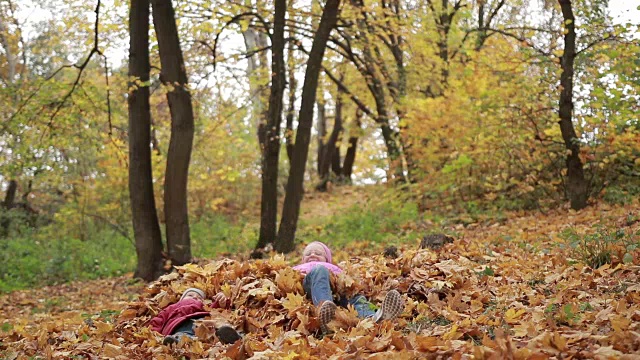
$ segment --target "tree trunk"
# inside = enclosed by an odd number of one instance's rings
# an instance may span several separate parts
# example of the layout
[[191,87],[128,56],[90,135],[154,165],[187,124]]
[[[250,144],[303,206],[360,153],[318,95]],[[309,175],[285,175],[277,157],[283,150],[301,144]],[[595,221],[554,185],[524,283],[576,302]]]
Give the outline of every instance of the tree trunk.
[[287,7],[286,0],[275,0],[274,27],[272,41],[272,85],[269,99],[268,122],[266,128],[266,146],[263,158],[262,188],[261,203],[261,220],[259,240],[256,247],[260,248],[275,241],[277,224],[277,187],[280,144],[280,132],[284,90],[285,86],[284,39],[285,16]]
[[356,112],[355,125],[350,132],[349,143],[342,168],[342,173],[346,181],[350,183],[353,170],[353,166],[355,161],[357,149],[357,144],[361,127],[361,123],[363,114],[361,110],[357,108]]
[[[329,140],[329,143],[332,148],[331,163],[331,167],[332,171],[337,178],[342,178],[342,173],[340,151],[341,139],[344,131],[342,114],[343,108],[343,98],[344,92],[340,86],[337,86],[337,90],[334,128],[331,136]],[[344,71],[342,70],[340,79],[344,83]]]
[[164,205],[166,222],[166,231],[168,252],[173,265],[181,265],[191,261],[191,255],[187,195],[188,174],[194,134],[194,117],[190,94],[187,88],[188,79],[179,40],[173,6],[171,0],[153,0],[152,4],[154,24],[158,40],[161,64],[161,80],[167,88],[167,98],[171,115],[171,135],[167,158],[165,181]]
[[0,214],[0,237],[4,237],[9,234],[9,230],[11,223],[11,218],[8,212],[14,207],[15,200],[17,189],[17,182],[14,180],[10,180],[8,186],[5,196],[5,198],[2,204],[3,210]]
[[149,75],[150,71],[149,54],[149,0],[132,0],[131,4],[129,21],[130,39],[129,64],[129,76],[132,80],[129,84],[128,104],[129,108],[129,190],[136,251],[138,262],[134,276],[149,281],[156,279],[163,271],[161,234],[157,216],[153,191],[150,138]]
[[275,249],[280,252],[290,252],[295,248],[294,241],[302,197],[304,176],[309,147],[314,105],[315,101],[319,74],[327,42],[331,31],[336,23],[340,0],[327,0],[322,15],[312,46],[307,63],[302,95],[302,101],[299,116],[299,123],[296,136],[295,149],[291,169],[288,180],[281,222],[277,239],[275,245]]
[[[297,83],[295,76],[295,69],[294,46],[293,42],[291,41],[288,48],[288,55],[289,97],[288,101],[289,101],[286,118],[286,127],[285,134],[287,155],[290,163],[293,157],[293,145],[294,143],[293,138],[294,134],[293,127],[293,121],[294,119]],[[293,37],[294,33],[293,28],[290,32],[290,36]]]
[[[330,168],[334,168],[336,149],[339,137],[343,129],[342,122],[342,115],[341,113],[342,109],[341,94],[339,91],[336,98],[335,113],[334,126],[327,142],[323,148],[323,152],[321,157],[322,161],[320,165],[319,174],[321,179],[321,183],[325,183],[325,185],[329,178]],[[325,190],[327,189],[321,188],[319,190]],[[338,169],[339,167],[339,161],[338,163]]]
[[[364,43],[363,46],[364,73],[362,73],[366,80],[369,89],[374,99],[376,106],[377,115],[375,119],[376,123],[379,124],[387,150],[390,170],[388,173],[393,174],[391,179],[402,182],[405,181],[403,171],[400,148],[398,145],[398,132],[391,127],[389,121],[389,110],[384,89],[382,75],[378,70],[378,64],[372,53],[372,45],[369,39],[369,35],[370,29],[366,22],[366,17],[357,20],[358,30],[361,38]],[[352,0],[353,5],[359,7],[361,12],[365,13],[364,2],[361,0]],[[371,36],[376,35],[372,33]]]
[[317,171],[320,177],[322,177],[322,164],[324,161],[323,157],[325,152],[324,150],[326,145],[325,143],[325,139],[327,131],[326,106],[324,98],[317,100],[316,104],[317,114],[317,142],[318,140],[317,149]]
[[561,61],[562,71],[560,79],[561,91],[559,105],[559,124],[566,149],[569,150],[566,160],[567,172],[567,186],[566,190],[571,204],[571,208],[575,210],[583,209],[587,206],[588,194],[588,183],[584,176],[583,165],[579,156],[580,150],[580,143],[575,131],[572,121],[573,101],[573,86],[574,64],[576,53],[576,43],[575,20],[572,9],[572,5],[570,0],[558,0],[563,14],[565,32],[564,39],[565,45]]
[[[257,119],[257,133],[260,151],[263,155],[266,146],[265,142],[266,136],[266,120],[268,114],[265,110],[264,98],[262,96],[263,92],[262,87],[258,85],[258,81],[254,78],[260,75],[259,69],[261,65],[259,61],[260,56],[256,54],[252,54],[247,60],[248,64],[247,69],[247,75],[249,83],[250,96],[252,100],[252,115],[254,119]],[[247,53],[253,52],[259,49],[259,33],[254,29],[250,27],[242,33],[244,40]]]

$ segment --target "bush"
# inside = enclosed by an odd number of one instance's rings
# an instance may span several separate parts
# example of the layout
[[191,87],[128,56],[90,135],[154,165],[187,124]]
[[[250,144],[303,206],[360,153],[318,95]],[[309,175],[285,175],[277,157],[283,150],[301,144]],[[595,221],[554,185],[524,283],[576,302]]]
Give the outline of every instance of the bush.
[[581,235],[573,228],[567,229],[561,233],[561,237],[568,242],[573,257],[592,268],[598,268],[603,265],[612,263],[612,257],[615,253],[624,263],[631,263],[634,259],[634,254],[640,247],[640,243],[637,238],[640,233],[640,231],[634,235],[625,233],[624,229],[611,229],[597,223],[593,228],[595,229],[594,233]]

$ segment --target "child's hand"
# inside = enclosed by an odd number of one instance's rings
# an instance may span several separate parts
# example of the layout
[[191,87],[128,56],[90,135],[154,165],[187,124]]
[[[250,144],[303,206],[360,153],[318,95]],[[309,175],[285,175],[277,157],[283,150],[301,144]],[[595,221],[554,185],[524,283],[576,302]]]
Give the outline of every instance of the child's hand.
[[219,306],[223,308],[227,307],[227,306],[229,299],[223,292],[218,292],[213,298],[214,301],[218,303]]

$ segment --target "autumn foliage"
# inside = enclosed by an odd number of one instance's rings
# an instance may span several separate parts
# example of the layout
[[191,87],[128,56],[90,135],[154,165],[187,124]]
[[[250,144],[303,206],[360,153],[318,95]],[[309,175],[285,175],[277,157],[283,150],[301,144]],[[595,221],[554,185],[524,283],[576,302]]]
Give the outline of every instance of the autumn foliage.
[[[313,306],[303,295],[300,275],[289,267],[291,262],[278,255],[266,260],[224,259],[179,267],[177,271],[146,287],[120,279],[74,284],[40,290],[14,292],[1,298],[3,323],[0,348],[5,358],[20,359],[35,356],[57,358],[82,357],[135,359],[204,358],[272,358],[276,359],[341,358],[421,358],[542,359],[561,358],[632,359],[640,353],[638,335],[640,319],[639,254],[633,249],[623,262],[624,247],[611,246],[611,262],[594,270],[578,260],[577,253],[561,235],[569,228],[581,234],[593,234],[595,222],[629,233],[636,243],[640,223],[629,208],[599,206],[579,213],[558,210],[541,217],[539,213],[514,215],[506,225],[497,223],[458,229],[456,240],[438,250],[417,250],[417,244],[402,247],[398,259],[386,258],[366,243],[355,243],[337,251],[335,256],[348,275],[336,278],[333,285],[343,293],[361,292],[378,304],[388,289],[397,289],[406,296],[407,306],[399,320],[375,324],[369,320],[358,321],[354,309],[340,310],[332,326],[333,334],[320,336]],[[161,345],[162,338],[147,327],[148,320],[161,309],[179,298],[182,291],[191,286],[203,287],[209,297],[221,290],[232,299],[234,311],[211,309],[211,319],[224,319],[246,333],[244,340],[232,345],[222,345],[214,338],[213,330],[203,325],[196,330],[199,340],[170,347]],[[63,293],[69,304],[50,303]],[[48,316],[40,316],[39,311],[51,311]],[[127,301],[127,293],[138,295]]]

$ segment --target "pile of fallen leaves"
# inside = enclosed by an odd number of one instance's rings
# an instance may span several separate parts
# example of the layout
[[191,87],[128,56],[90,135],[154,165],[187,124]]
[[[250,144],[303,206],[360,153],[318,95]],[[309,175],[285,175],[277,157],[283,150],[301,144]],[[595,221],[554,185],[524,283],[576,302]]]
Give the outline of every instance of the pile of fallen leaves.
[[[543,217],[538,214],[525,214],[506,223],[460,229],[462,235],[439,250],[402,248],[398,258],[392,259],[381,256],[349,257],[351,248],[335,252],[346,275],[334,279],[334,287],[344,294],[362,293],[378,305],[388,290],[397,289],[406,296],[406,308],[400,319],[378,323],[358,319],[353,309],[340,310],[331,326],[333,333],[322,336],[313,306],[303,293],[300,276],[282,256],[273,256],[270,260],[240,261],[225,259],[202,265],[189,264],[143,289],[135,300],[127,302],[117,317],[108,319],[95,315],[79,320],[77,313],[71,327],[63,320],[16,325],[2,333],[1,355],[10,359],[40,356],[51,358],[169,359],[174,358],[289,359],[426,358],[533,359],[562,358],[631,359],[640,357],[640,255],[635,251],[632,262],[624,263],[618,259],[597,269],[592,269],[572,259],[571,248],[562,245],[559,233],[568,226],[589,232],[590,225],[608,215],[609,224],[637,231],[640,224],[624,222],[629,210],[599,207],[578,213],[558,211]],[[210,309],[211,318],[227,321],[245,333],[243,340],[231,345],[220,345],[209,325],[201,324],[196,329],[197,341],[185,341],[169,347],[161,344],[162,337],[148,328],[148,321],[168,304],[175,302],[187,287],[203,288],[209,298],[221,290],[232,300],[233,310]]]

